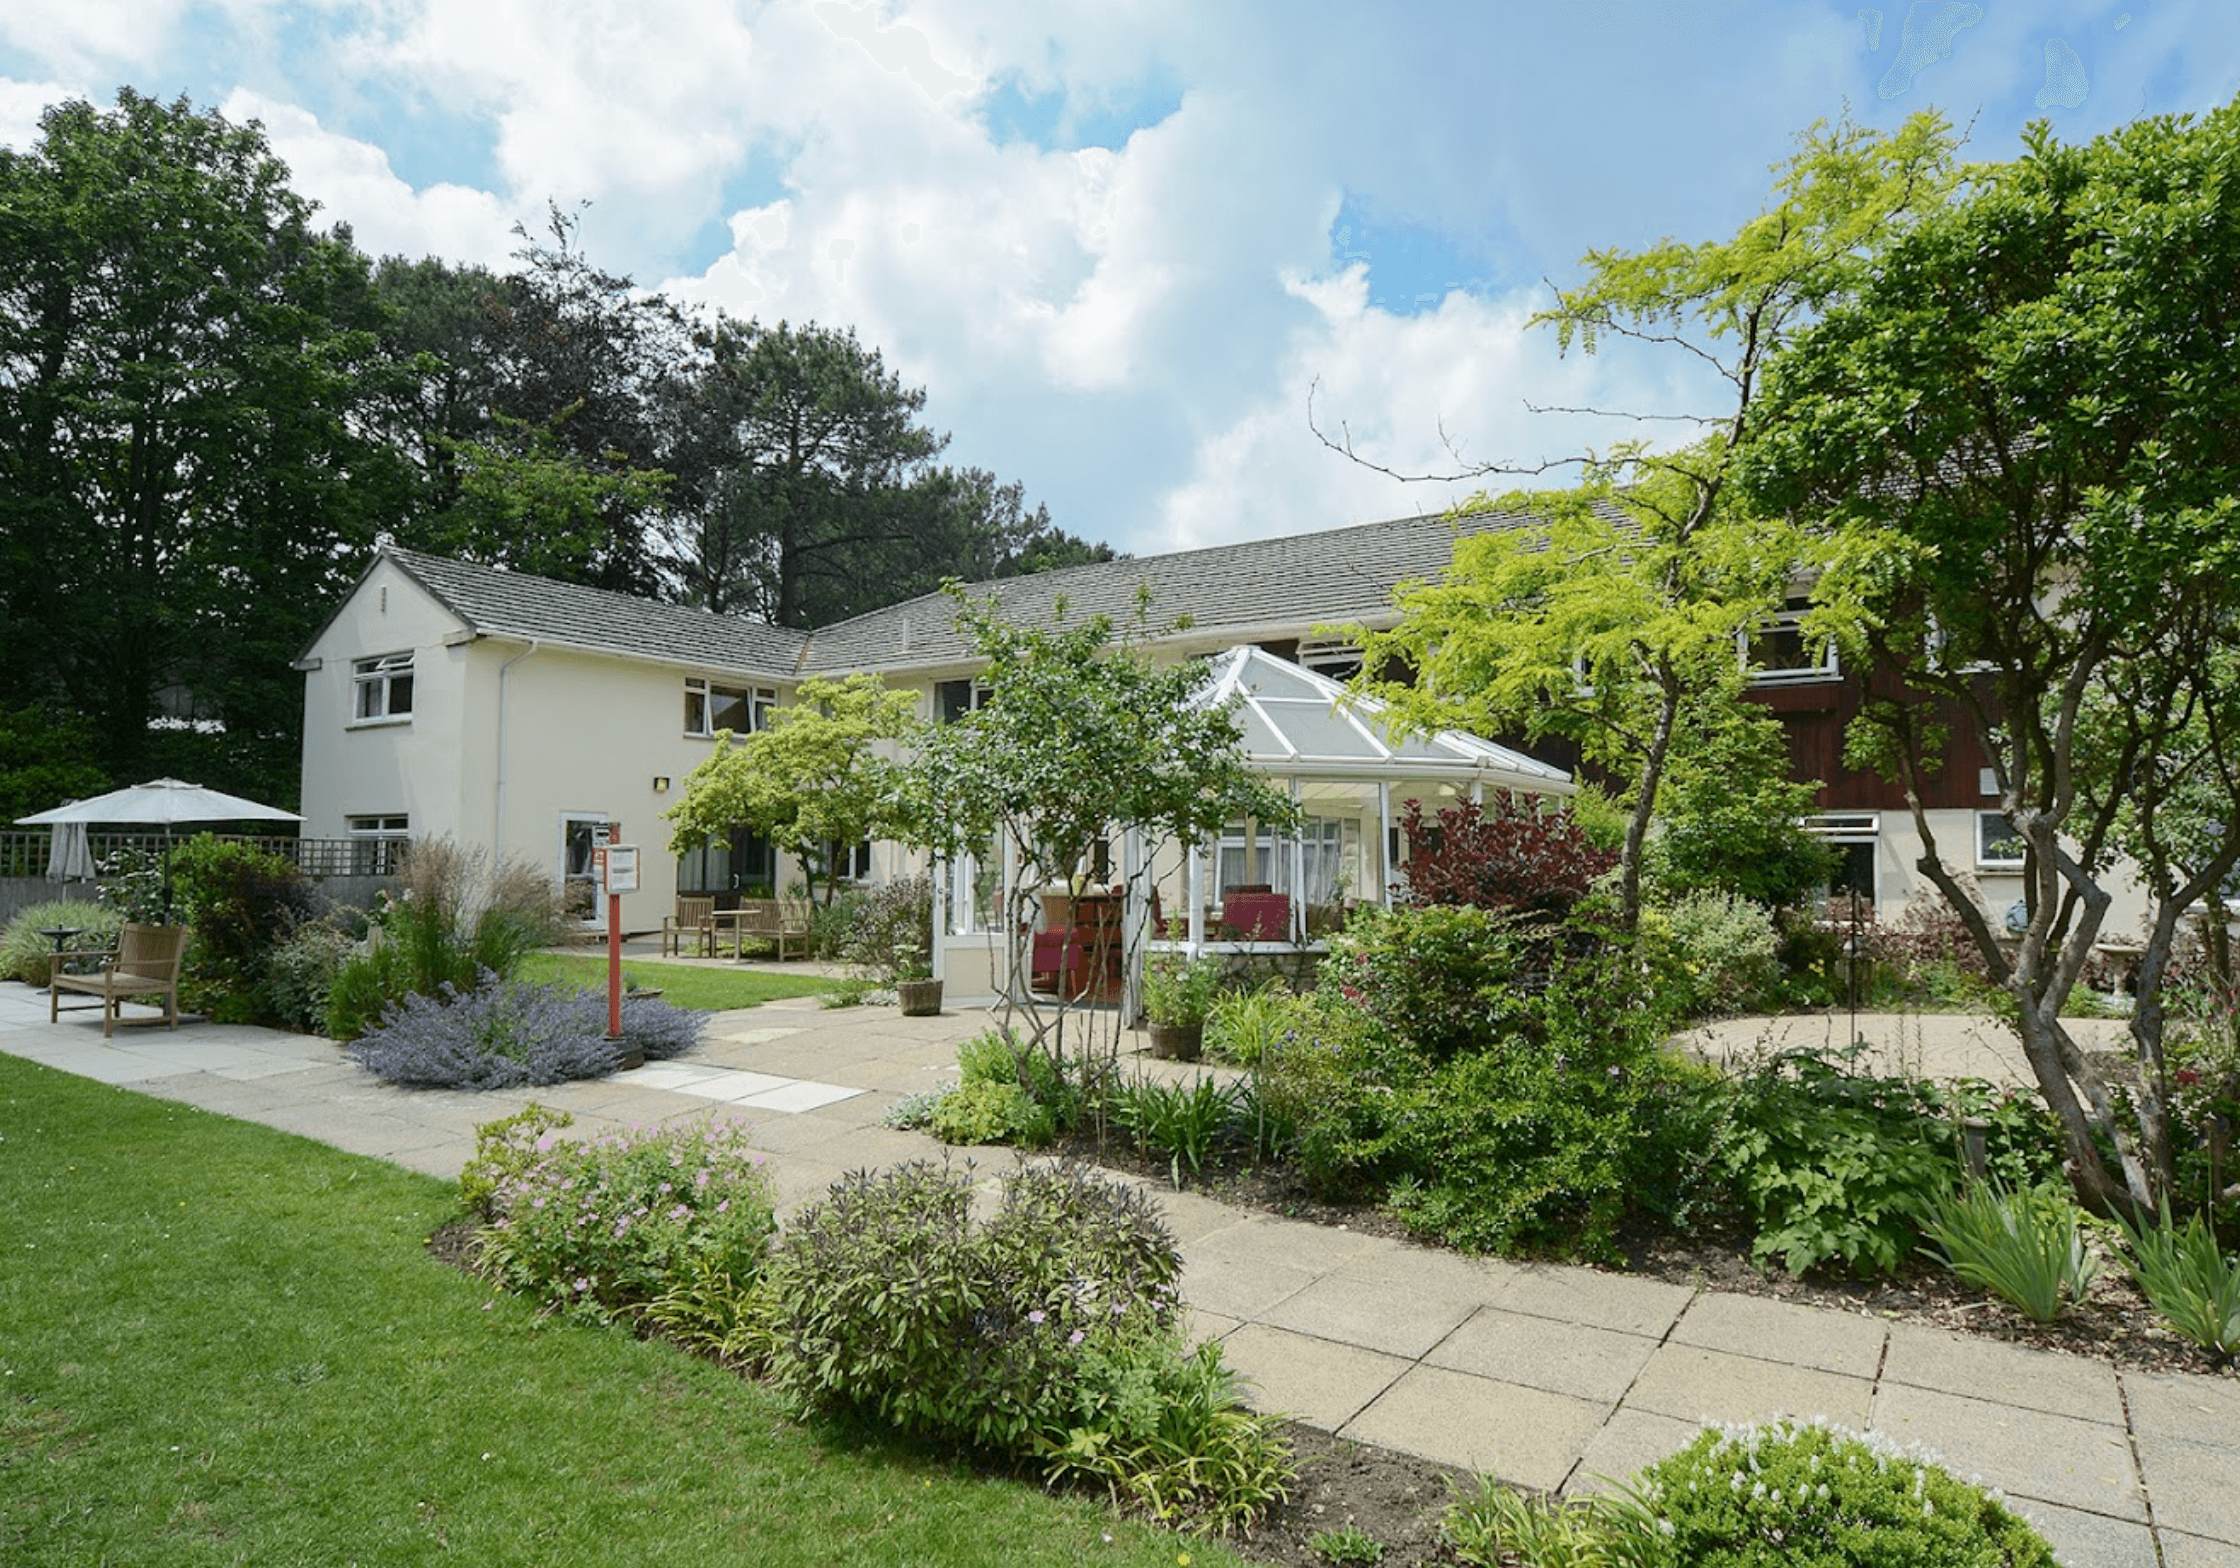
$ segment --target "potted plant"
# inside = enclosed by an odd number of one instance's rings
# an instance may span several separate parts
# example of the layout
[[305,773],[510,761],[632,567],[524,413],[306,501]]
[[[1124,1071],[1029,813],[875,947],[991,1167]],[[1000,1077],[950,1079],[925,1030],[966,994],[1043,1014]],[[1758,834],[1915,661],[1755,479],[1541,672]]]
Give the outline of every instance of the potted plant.
[[1144,967],[1143,996],[1154,1057],[1194,1062],[1200,1056],[1204,1024],[1225,975],[1224,961],[1212,954],[1193,958],[1180,951],[1166,951],[1149,954]]
[[897,944],[889,971],[890,982],[896,994],[899,1010],[904,1017],[937,1016],[941,1010],[943,981],[931,975],[930,957],[912,944]]

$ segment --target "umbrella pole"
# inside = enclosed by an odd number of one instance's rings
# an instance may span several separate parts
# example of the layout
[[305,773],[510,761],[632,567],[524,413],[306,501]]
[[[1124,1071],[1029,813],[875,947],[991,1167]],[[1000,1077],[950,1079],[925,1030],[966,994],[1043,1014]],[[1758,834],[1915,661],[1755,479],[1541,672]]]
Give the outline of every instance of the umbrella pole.
[[171,921],[173,891],[171,869],[172,831],[167,824],[164,840],[163,861],[163,923],[169,925]]

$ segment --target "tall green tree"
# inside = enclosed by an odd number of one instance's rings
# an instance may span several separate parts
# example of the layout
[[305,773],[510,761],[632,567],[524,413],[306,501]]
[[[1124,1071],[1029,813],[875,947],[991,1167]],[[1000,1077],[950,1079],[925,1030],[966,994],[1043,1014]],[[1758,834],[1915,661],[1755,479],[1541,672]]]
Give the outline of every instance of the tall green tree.
[[[1880,256],[1871,278],[1777,361],[1744,475],[1759,503],[1828,522],[1824,617],[1884,679],[1875,690],[1939,695],[1961,714],[1992,763],[2002,807],[2025,848],[2022,930],[1995,928],[1933,830],[1925,804],[1944,738],[1920,701],[1876,700],[1861,715],[1851,747],[1904,785],[1924,850],[1917,867],[1952,907],[2015,1008],[2024,1048],[2045,1100],[2061,1120],[2073,1183],[2093,1208],[2147,1214],[2174,1195],[2160,993],[2174,934],[2187,907],[2224,886],[2240,856],[2240,815],[2230,805],[2240,762],[2240,669],[2230,655],[2240,614],[2240,390],[2232,344],[2240,307],[2240,104],[2203,117],[2147,119],[2078,146],[2035,124],[2017,161],[1975,170],[1969,190]],[[2142,1071],[2136,1091],[2120,1093],[2070,1036],[2059,1014],[2103,931],[2124,846],[2143,850],[2154,904],[2132,1025]],[[2224,795],[2221,812],[2195,812],[2186,843],[2166,817],[2190,779]]]
[[321,234],[256,125],[123,91],[111,111],[77,100],[50,108],[29,151],[0,150],[0,508],[0,600],[8,627],[0,658],[13,693],[86,717],[100,769],[120,781],[164,767],[274,800],[294,798],[302,684],[288,663],[351,579],[380,517],[400,499],[404,476],[393,454],[365,433],[368,385],[380,358],[367,266],[343,232]]
[[939,526],[948,498],[929,467],[948,440],[919,422],[926,393],[909,387],[849,330],[720,320],[705,335],[707,362],[696,391],[706,478],[686,547],[676,552],[691,579],[687,596],[785,626],[812,627],[890,602],[882,585],[882,556]]
[[[1577,488],[1475,496],[1463,506],[1545,516],[1545,525],[1472,535],[1458,542],[1454,567],[1439,581],[1402,590],[1399,626],[1367,641],[1364,683],[1407,720],[1429,727],[1455,723],[1499,734],[1564,735],[1616,779],[1631,813],[1620,864],[1621,919],[1630,928],[1639,913],[1641,866],[1663,779],[1687,708],[1738,693],[1736,649],[1751,628],[1782,606],[1798,557],[1797,538],[1776,515],[1748,513],[1729,497],[1734,461],[1756,434],[1759,387],[1768,360],[1805,325],[1860,284],[1874,256],[1936,203],[1950,184],[1952,139],[1942,119],[1922,113],[1889,135],[1849,125],[1815,127],[1779,171],[1771,204],[1728,240],[1691,244],[1668,240],[1641,252],[1590,251],[1587,278],[1534,320],[1555,330],[1562,349],[1591,352],[1613,337],[1668,347],[1712,368],[1731,394],[1727,407],[1701,417],[1705,437],[1672,450],[1636,442],[1571,461],[1583,474]],[[1394,659],[1416,672],[1413,684],[1378,679]]]

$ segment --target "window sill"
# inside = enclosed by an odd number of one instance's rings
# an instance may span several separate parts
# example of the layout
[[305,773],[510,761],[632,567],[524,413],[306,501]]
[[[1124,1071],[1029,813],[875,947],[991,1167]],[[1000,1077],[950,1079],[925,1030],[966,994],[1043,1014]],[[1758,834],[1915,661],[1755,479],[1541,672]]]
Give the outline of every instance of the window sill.
[[350,720],[344,727],[346,731],[402,727],[411,725],[412,714],[404,714],[376,718]]
[[1751,688],[1777,687],[1826,684],[1839,684],[1843,679],[1842,671],[1827,669],[1767,672],[1763,671],[1752,672],[1745,685]]

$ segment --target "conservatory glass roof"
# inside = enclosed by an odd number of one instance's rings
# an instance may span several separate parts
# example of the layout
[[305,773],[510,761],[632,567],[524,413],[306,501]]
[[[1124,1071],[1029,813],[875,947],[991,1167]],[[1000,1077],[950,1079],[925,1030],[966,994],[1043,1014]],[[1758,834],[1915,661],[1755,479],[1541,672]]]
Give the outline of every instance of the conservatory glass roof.
[[1213,661],[1201,700],[1212,705],[1238,700],[1235,711],[1245,751],[1255,766],[1272,773],[1474,781],[1498,788],[1544,794],[1569,794],[1575,788],[1568,772],[1457,730],[1395,737],[1389,730],[1384,703],[1348,693],[1340,683],[1249,644],[1227,649]]

